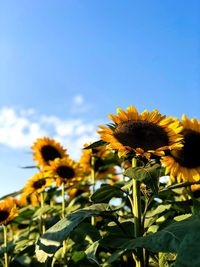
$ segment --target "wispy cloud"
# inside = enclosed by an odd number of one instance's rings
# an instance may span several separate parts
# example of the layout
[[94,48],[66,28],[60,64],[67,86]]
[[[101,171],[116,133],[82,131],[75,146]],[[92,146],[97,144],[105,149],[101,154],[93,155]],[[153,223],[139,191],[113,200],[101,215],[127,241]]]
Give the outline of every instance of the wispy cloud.
[[[29,148],[36,139],[40,137],[47,136],[54,138],[67,148],[71,156],[76,159],[79,154],[84,143],[92,141],[98,139],[96,132],[98,122],[88,122],[80,118],[78,119],[69,118],[64,120],[56,116],[48,116],[42,114],[38,115],[37,112],[32,109],[24,110],[26,109],[17,109],[10,107],[2,107],[0,110],[0,144],[16,149]],[[77,106],[78,105],[82,106],[82,98],[76,97],[75,101]]]
[[31,144],[32,141],[40,136],[47,135],[47,132],[42,128],[40,124],[34,121],[31,120],[26,116],[22,114],[26,112],[23,110],[17,111],[12,108],[6,107],[4,107],[0,109],[0,143],[8,146],[14,148],[20,148],[25,147]]
[[91,105],[87,104],[89,103],[86,103],[84,98],[83,95],[79,94],[77,95],[75,95],[72,100],[71,108],[70,110],[72,114],[80,114],[88,112],[91,109]]

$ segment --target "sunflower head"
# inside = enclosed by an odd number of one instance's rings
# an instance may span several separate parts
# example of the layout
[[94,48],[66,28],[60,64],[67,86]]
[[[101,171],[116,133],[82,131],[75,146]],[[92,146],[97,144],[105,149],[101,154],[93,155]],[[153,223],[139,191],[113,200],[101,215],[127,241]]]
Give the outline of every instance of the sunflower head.
[[191,190],[194,198],[200,198],[200,184],[195,184],[191,185]]
[[49,162],[54,160],[57,158],[62,158],[66,156],[67,156],[66,150],[57,142],[53,139],[47,138],[49,137],[43,137],[45,138],[41,138],[37,139],[33,146],[31,147],[33,151],[33,159],[37,161],[38,162],[38,166],[45,166],[49,165]]
[[182,134],[184,138],[183,143],[184,141],[184,146],[179,150],[174,150],[170,151],[170,155],[163,157],[162,162],[166,167],[166,174],[170,173],[172,181],[177,180],[178,182],[185,181],[191,181],[191,182],[200,180],[200,159],[199,155],[200,147],[200,122],[196,119],[188,119],[185,114],[182,117],[182,125],[183,127]]
[[16,206],[16,204],[14,200],[15,199],[9,198],[6,199],[0,202],[0,225],[5,224],[6,224],[10,221],[16,216],[18,212]]
[[54,180],[54,179],[48,177],[46,172],[40,171],[42,172],[40,172],[36,174],[30,179],[29,179],[24,188],[24,193],[26,196],[35,193],[39,193],[43,192],[46,188],[51,186],[53,184]]
[[38,197],[37,193],[34,193],[27,195],[27,193],[23,193],[19,196],[20,197],[15,199],[17,206],[22,207],[26,206],[30,204],[34,207],[39,205],[40,201],[39,203],[39,195]]
[[[90,176],[91,174],[92,169],[94,168],[95,174],[95,179],[98,180],[107,178],[108,176],[112,176],[116,174],[116,171],[114,167],[118,163],[116,157],[105,145],[94,148],[87,149],[83,149],[82,154],[79,161],[81,167],[85,176]],[[87,148],[89,144],[85,144],[84,147]]]
[[137,154],[146,156],[148,159],[152,153],[153,154],[160,156],[164,155],[164,150],[179,149],[182,147],[182,137],[180,133],[182,129],[178,120],[171,117],[167,118],[163,116],[156,110],[149,112],[146,110],[139,114],[134,106],[129,106],[125,112],[121,109],[117,109],[118,115],[109,115],[109,117],[114,123],[107,127],[103,126],[98,126],[101,128],[98,132],[102,140],[108,143],[108,147],[111,149],[118,150],[120,156],[133,152]]
[[89,186],[82,186],[78,188],[71,188],[67,190],[67,193],[71,199],[72,199],[79,196],[84,193],[89,192]]
[[17,206],[18,207],[22,207],[27,205],[28,204],[27,199],[27,195],[26,195],[23,193],[21,194],[15,198],[15,202]]
[[95,175],[95,180],[107,180],[108,178],[109,184],[113,180],[114,182],[117,178],[116,171],[116,168],[113,166],[106,166],[103,161],[102,163],[100,159],[99,162],[97,158],[97,161],[95,163],[95,170],[96,168]]
[[90,174],[91,170],[91,161],[92,157],[103,160],[107,158],[111,153],[111,151],[107,149],[108,148],[104,145],[105,146],[101,146],[94,148],[88,149],[86,148],[90,145],[88,144],[84,144],[84,149],[82,150],[82,154],[80,158],[79,162],[84,172]]
[[68,157],[66,157],[61,159],[59,158],[55,159],[54,161],[50,161],[50,165],[45,167],[44,170],[45,172],[48,176],[56,178],[56,185],[59,186],[64,182],[65,183],[69,185],[72,185],[79,180],[80,180],[81,170],[79,164],[74,162],[73,160]]

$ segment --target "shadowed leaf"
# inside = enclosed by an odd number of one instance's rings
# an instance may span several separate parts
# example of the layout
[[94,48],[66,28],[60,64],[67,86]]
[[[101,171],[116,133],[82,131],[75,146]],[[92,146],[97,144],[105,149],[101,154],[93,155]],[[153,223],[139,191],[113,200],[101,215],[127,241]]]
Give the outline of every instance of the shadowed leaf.
[[85,252],[88,259],[90,261],[93,263],[94,263],[98,266],[100,266],[99,261],[98,263],[96,256],[95,257],[96,253],[97,250],[99,245],[99,241],[94,242],[91,246],[89,246]]
[[[114,262],[118,256],[122,254],[127,250],[132,250],[138,247],[146,248],[150,251],[155,252],[172,252],[178,253],[177,263],[176,267],[195,267],[200,266],[196,263],[200,263],[200,255],[199,251],[200,243],[200,218],[197,216],[193,216],[181,221],[175,222],[170,225],[162,230],[154,234],[150,235],[146,237],[142,237],[128,241],[123,244],[120,249],[113,253],[113,255],[108,259],[107,264]],[[192,256],[190,257],[185,255],[190,253],[186,253],[189,243],[191,243],[190,250],[195,250],[192,255],[195,256],[195,265],[180,265],[182,260],[183,254],[184,254],[188,262],[192,260]],[[179,254],[181,255],[179,258]]]
[[91,206],[77,211],[71,214],[65,218],[61,220],[53,226],[47,230],[47,232],[38,240],[36,249],[36,253],[37,257],[40,262],[44,262],[49,258],[47,257],[52,257],[59,248],[60,247],[62,243],[67,237],[74,229],[76,227],[85,219],[92,216],[105,215],[111,216],[111,212],[115,211],[111,205],[105,204],[95,204]]
[[108,202],[111,198],[115,197],[118,198],[122,198],[124,196],[124,192],[118,187],[117,186],[105,185],[95,191],[95,192],[91,197],[91,201],[96,202],[94,203],[99,203]]

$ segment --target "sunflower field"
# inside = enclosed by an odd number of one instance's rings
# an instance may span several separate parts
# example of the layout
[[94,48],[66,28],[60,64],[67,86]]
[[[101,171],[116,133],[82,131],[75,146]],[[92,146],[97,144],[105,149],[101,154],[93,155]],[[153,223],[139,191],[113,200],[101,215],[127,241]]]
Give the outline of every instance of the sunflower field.
[[19,191],[0,198],[0,267],[21,267],[41,266],[58,267],[62,266],[71,267],[128,267],[132,266],[141,267],[200,267],[200,160],[199,156],[200,146],[200,121],[193,118],[189,119],[184,114],[181,120],[163,115],[156,110],[139,113],[133,105],[125,110],[117,109],[117,115],[108,115],[111,122],[107,125],[99,126],[98,133],[100,138],[96,142],[87,144],[83,147],[81,157],[76,161],[72,160],[66,148],[52,138],[44,137],[37,139],[31,147],[33,156],[35,173]]

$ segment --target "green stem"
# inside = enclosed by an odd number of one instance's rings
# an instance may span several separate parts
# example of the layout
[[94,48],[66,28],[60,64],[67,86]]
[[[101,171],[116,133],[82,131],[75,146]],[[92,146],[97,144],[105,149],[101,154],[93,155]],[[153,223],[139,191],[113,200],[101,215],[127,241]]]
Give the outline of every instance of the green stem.
[[95,158],[96,157],[92,156],[91,161],[91,168],[92,166],[91,171],[91,177],[92,191],[92,195],[94,193],[95,189]]
[[7,225],[3,225],[4,239],[4,250],[5,248],[4,255],[4,259],[5,263],[4,267],[8,267],[9,265],[8,255],[7,248]]
[[[140,181],[138,181],[135,179],[133,179],[133,208],[134,224],[134,228],[135,238],[142,236],[142,223],[141,208],[141,204],[140,185]],[[139,248],[136,250],[137,254],[135,258],[136,263],[136,267],[144,267],[144,263],[143,250],[142,248]],[[135,158],[133,158],[132,163],[132,168],[137,167],[137,159]]]
[[[93,155],[91,158],[91,186],[92,184],[91,194],[93,194],[95,190],[95,158]],[[91,225],[93,225],[94,227],[95,223],[95,218],[93,215],[91,218]]]
[[[65,218],[65,184],[66,183],[62,182],[62,189],[61,193],[62,197],[62,211],[61,215],[62,213],[62,218]],[[66,241],[65,239],[63,242],[63,249],[62,254],[64,259],[65,259],[66,249],[66,244],[67,246]]]
[[65,218],[65,184],[66,183],[62,182],[62,192],[61,190],[62,198],[62,218]]
[[54,267],[56,260],[56,258],[54,256],[51,263],[51,267]]
[[[41,226],[41,234],[44,234],[45,230],[46,230],[45,227],[44,215],[43,214],[40,216]],[[42,191],[40,194],[40,205],[42,209],[44,206],[44,196]]]

